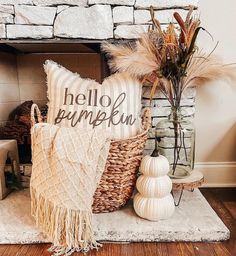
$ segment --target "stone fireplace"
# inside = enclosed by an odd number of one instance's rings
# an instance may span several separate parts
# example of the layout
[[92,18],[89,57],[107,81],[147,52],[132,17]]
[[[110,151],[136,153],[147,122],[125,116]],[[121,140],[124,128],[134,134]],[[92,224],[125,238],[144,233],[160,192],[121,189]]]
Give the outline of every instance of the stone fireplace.
[[[186,15],[189,4],[194,5],[197,11],[198,0],[82,0],[0,0],[0,122],[3,127],[9,119],[9,115],[18,105],[30,99],[39,105],[45,105],[47,101],[45,77],[42,65],[46,59],[52,59],[74,72],[78,72],[83,77],[88,77],[101,82],[109,73],[105,57],[100,51],[100,44],[105,40],[126,42],[138,38],[138,33],[147,30],[150,23],[149,9],[151,4],[154,8],[156,16],[160,21],[162,26],[173,20],[172,16],[174,11],[178,10],[182,15]],[[152,109],[152,124],[155,128],[157,122],[168,115],[171,106],[162,95],[156,94],[151,106],[160,106]],[[188,89],[182,103],[190,119],[194,117],[195,89]],[[144,86],[143,93],[143,106],[149,105],[149,88]],[[150,136],[145,150],[150,151],[154,146],[154,134],[150,129]]]
[[176,9],[184,16],[189,5],[198,6],[198,0],[0,0],[0,38],[5,39],[20,39],[24,38],[33,39],[49,39],[74,38],[99,39],[122,38],[131,39],[138,36],[137,32],[147,29],[150,22],[149,9],[151,5],[156,9],[156,14],[159,20],[163,25],[173,20],[172,15]]

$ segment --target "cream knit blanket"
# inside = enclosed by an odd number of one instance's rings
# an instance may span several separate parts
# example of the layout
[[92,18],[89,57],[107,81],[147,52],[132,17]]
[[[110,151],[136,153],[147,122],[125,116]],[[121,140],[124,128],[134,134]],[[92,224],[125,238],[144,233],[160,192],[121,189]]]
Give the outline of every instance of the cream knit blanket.
[[31,131],[32,145],[32,160],[33,164],[30,188],[31,188],[31,210],[38,226],[46,234],[53,244],[52,250],[55,255],[69,255],[76,251],[81,251],[85,252],[100,245],[94,240],[92,225],[92,210],[93,196],[99,182],[104,169],[109,149],[110,141],[105,133],[96,130],[88,131],[71,128],[61,128],[54,125],[43,123],[38,123],[32,127]]

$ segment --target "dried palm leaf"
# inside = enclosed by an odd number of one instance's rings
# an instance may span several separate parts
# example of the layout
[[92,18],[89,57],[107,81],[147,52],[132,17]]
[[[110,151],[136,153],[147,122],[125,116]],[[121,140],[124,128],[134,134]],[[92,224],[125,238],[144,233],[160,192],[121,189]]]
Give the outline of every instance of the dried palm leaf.
[[152,101],[153,97],[155,94],[156,93],[159,81],[159,80],[157,77],[153,84],[151,89],[150,96],[150,103]]
[[167,28],[165,33],[164,34],[164,42],[167,44],[172,44],[176,46],[178,46],[178,42],[177,35],[175,31],[175,27],[173,23],[170,23]]
[[157,47],[159,48],[163,47],[161,45],[157,45],[161,43],[161,41],[156,38],[154,42],[153,39],[148,32],[148,34],[143,33],[143,34],[140,35],[140,39],[136,42],[136,51],[140,53],[142,55],[144,55],[149,58],[153,61],[157,63],[157,64],[160,63],[161,59],[161,57],[159,51],[158,52]]
[[222,60],[218,57],[214,55],[206,56],[206,54],[199,54],[197,53],[192,59],[187,69],[188,76],[184,79],[183,88],[183,90],[191,86],[200,86],[205,84],[209,82],[224,78],[225,79],[229,79],[233,81],[236,81],[236,66],[232,64],[233,65],[225,65]]
[[193,50],[194,52],[195,44],[199,31],[202,29],[205,30],[204,28],[198,26],[195,30],[193,35],[191,39],[190,45],[188,50],[188,54],[192,54]]
[[188,12],[187,17],[186,15],[185,26],[188,27],[189,26],[191,22],[191,18],[194,8],[195,7],[191,5]]
[[174,100],[173,85],[170,80],[169,80],[165,78],[161,78],[159,82],[159,88],[161,92],[165,95],[167,99],[173,107],[174,103],[175,105]]
[[[157,64],[155,56],[150,55],[151,52],[147,49],[146,53],[144,48],[139,47],[139,51],[138,51],[127,46],[117,45],[116,46],[111,44],[106,43],[102,45],[102,50],[108,52],[106,53],[113,58],[108,61],[109,67],[110,67],[112,71],[127,72],[135,76],[140,77],[147,74],[152,73],[156,68],[157,70]],[[142,52],[141,54],[139,53]]]
[[101,46],[101,50],[105,52],[107,52],[105,53],[111,57],[117,57],[128,56],[133,53],[133,49],[130,46],[126,45],[116,45],[105,42]]
[[199,20],[191,22],[191,24],[189,26],[186,38],[187,49],[188,47],[189,49],[193,38],[195,34],[196,29],[200,26],[200,21]]
[[173,15],[179,25],[181,29],[182,30],[183,30],[185,34],[187,33],[187,29],[185,23],[182,18],[178,12],[174,12],[174,14]]
[[182,18],[178,12],[174,12],[174,14],[173,15],[180,27],[181,31],[179,38],[180,46],[183,46],[184,45],[186,41],[186,37],[187,29],[185,25],[185,23]]
[[155,20],[155,13],[153,7],[154,6],[150,6],[150,12],[151,18],[153,25],[159,33],[160,35],[161,37],[162,35],[162,31],[160,23],[156,18]]

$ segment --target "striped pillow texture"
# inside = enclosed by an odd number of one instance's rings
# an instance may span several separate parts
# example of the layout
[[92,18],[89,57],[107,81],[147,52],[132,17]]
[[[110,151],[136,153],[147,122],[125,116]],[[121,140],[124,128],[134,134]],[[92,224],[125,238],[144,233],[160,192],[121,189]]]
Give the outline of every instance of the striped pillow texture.
[[47,75],[48,93],[48,113],[47,122],[61,126],[68,127],[83,128],[89,130],[96,127],[101,128],[104,132],[108,131],[111,135],[112,139],[125,139],[137,135],[141,130],[141,120],[140,116],[141,108],[141,96],[142,88],[140,82],[136,79],[132,77],[127,73],[120,73],[114,74],[105,79],[102,84],[99,83],[94,80],[81,78],[77,73],[73,73],[65,68],[52,61],[47,60],[43,66]]

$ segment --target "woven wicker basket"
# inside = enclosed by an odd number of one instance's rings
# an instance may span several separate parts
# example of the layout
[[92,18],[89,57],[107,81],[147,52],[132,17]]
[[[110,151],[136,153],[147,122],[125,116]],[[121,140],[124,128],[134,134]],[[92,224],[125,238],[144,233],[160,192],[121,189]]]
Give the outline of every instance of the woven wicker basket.
[[[111,212],[119,209],[126,204],[132,195],[135,185],[140,162],[142,158],[146,140],[147,140],[149,125],[150,127],[150,110],[146,108],[143,113],[142,120],[143,125],[143,129],[142,133],[138,134],[137,136],[122,140],[115,140],[111,141],[111,143],[105,169],[98,187],[97,188],[94,195],[94,201],[92,207],[94,213]],[[36,104],[33,103],[31,113],[31,124],[34,125],[35,123],[35,110],[36,112],[36,116],[39,122],[43,121],[42,120],[39,110]]]

